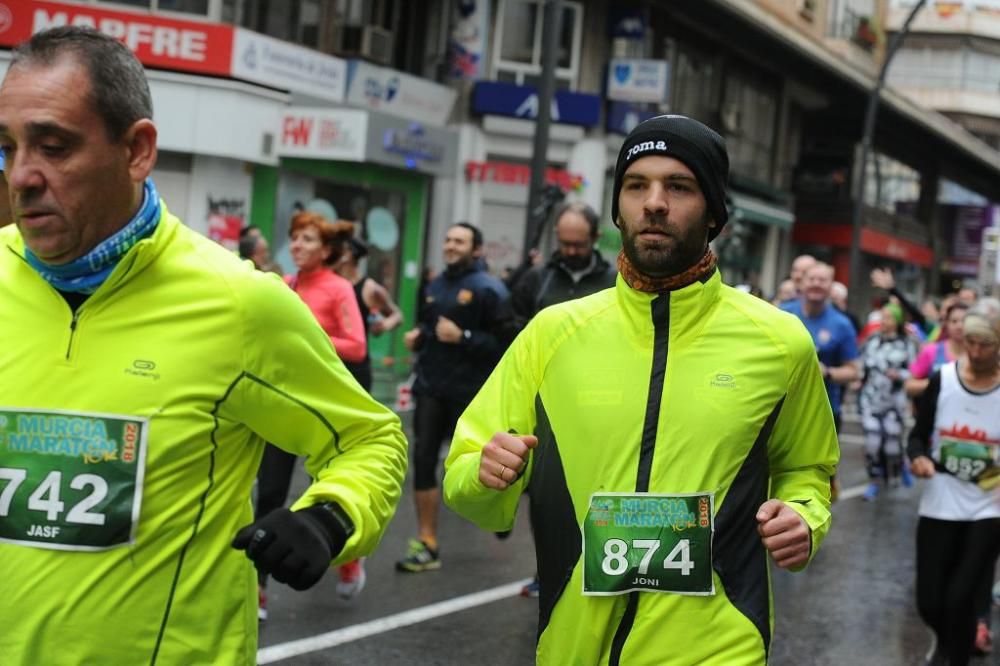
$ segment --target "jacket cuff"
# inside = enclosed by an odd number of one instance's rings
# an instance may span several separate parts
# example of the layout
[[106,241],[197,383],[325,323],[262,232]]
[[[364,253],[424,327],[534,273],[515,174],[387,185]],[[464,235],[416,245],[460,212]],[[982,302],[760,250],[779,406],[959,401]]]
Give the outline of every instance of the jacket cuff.
[[326,540],[331,552],[331,559],[335,559],[340,553],[354,531],[353,523],[341,507],[335,502],[330,501],[303,509],[297,512],[309,520]]

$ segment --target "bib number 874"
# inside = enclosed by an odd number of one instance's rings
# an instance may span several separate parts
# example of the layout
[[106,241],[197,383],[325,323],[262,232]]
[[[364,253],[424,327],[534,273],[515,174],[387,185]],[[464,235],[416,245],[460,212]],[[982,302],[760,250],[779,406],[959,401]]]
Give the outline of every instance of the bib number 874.
[[[65,523],[85,525],[105,525],[106,515],[89,510],[104,500],[108,493],[108,483],[104,478],[93,474],[78,474],[70,480],[69,487],[74,490],[83,490],[89,486],[91,492],[70,508],[65,518]],[[48,521],[57,521],[65,508],[65,502],[60,500],[62,487],[62,471],[51,471],[33,491],[27,499],[27,510],[44,512]],[[6,480],[7,484],[0,493],[0,517],[7,517],[16,493],[27,477],[27,470],[18,468],[0,468],[0,481]]]
[[[605,542],[604,547],[605,556],[601,565],[603,572],[608,575],[621,575],[629,569],[630,564],[627,556],[630,546],[626,541],[614,538]],[[690,558],[690,541],[686,539],[680,539],[667,555],[662,564],[662,568],[666,570],[678,570],[682,576],[689,576],[695,565]],[[660,540],[652,539],[636,539],[631,541],[631,548],[645,551],[637,569],[637,574],[644,575],[648,573],[650,564],[662,544]]]

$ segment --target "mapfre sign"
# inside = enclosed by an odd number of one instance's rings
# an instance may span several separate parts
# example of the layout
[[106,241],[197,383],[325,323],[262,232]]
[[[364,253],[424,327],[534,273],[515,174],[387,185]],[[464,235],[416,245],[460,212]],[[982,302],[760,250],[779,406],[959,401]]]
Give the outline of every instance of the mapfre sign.
[[206,74],[229,76],[234,30],[226,25],[172,19],[146,13],[110,10],[93,6],[31,0],[0,0],[0,46],[14,46],[26,40],[35,33],[50,28],[70,25],[94,28],[123,42],[132,50],[143,64],[150,67]]

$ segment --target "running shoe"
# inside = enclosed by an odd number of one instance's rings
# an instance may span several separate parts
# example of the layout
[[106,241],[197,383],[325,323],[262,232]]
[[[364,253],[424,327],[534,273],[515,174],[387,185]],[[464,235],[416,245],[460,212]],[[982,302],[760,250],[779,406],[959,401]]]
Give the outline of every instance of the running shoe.
[[991,654],[993,648],[992,636],[987,624],[984,620],[979,620],[977,624],[977,628],[974,646],[974,653],[980,656]]
[[902,482],[903,487],[909,488],[914,486],[915,481],[910,469],[910,465],[908,461],[904,460],[901,469],[900,477]]
[[351,600],[358,596],[363,589],[366,583],[366,574],[364,566],[364,558],[360,558],[339,566],[339,579],[336,585],[336,592],[340,598],[347,600]]
[[396,563],[397,570],[408,572],[421,572],[441,569],[441,562],[439,556],[439,551],[432,549],[422,541],[415,539],[409,539],[409,549],[407,555]]
[[523,586],[520,592],[520,596],[528,598],[537,598],[539,595],[539,590],[540,588],[538,579],[536,575],[530,582]]
[[258,620],[262,622],[267,620],[268,615],[266,594],[264,590],[264,587],[259,585],[258,588]]
[[880,490],[878,482],[871,482],[865,490],[862,496],[865,501],[872,501],[876,500]]

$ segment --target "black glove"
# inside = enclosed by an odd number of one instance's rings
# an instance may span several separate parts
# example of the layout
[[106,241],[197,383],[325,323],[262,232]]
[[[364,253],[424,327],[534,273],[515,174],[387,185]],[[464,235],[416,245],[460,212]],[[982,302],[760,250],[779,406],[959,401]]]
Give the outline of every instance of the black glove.
[[271,576],[297,590],[305,590],[317,583],[329,567],[331,560],[341,551],[349,536],[345,527],[326,506],[318,505],[294,512],[284,508],[277,509],[239,531],[231,543],[232,547],[246,552],[259,572]]

